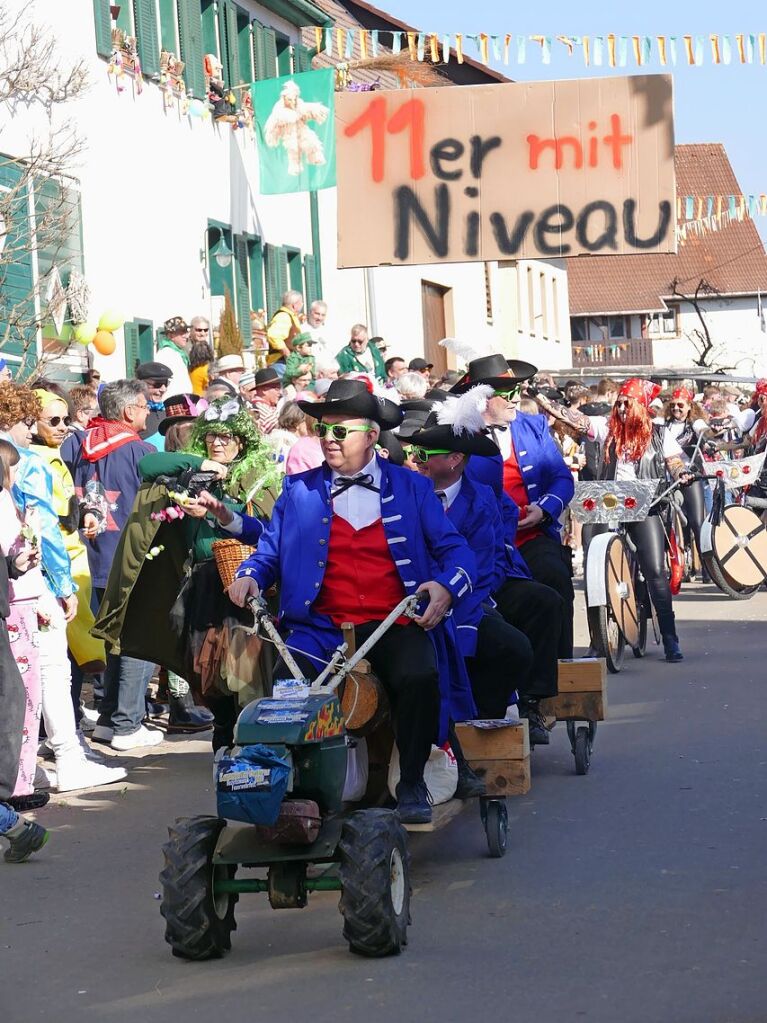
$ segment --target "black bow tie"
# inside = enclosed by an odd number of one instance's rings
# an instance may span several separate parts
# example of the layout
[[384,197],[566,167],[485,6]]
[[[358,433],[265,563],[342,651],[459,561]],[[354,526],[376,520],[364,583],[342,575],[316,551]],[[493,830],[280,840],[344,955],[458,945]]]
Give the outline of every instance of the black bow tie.
[[352,476],[337,476],[334,481],[334,489],[331,494],[331,498],[334,499],[353,486],[360,486],[376,493],[380,493],[379,488],[373,485],[373,476],[369,473]]
[[492,441],[497,445],[499,445],[499,435],[503,435],[507,431],[508,427],[500,424],[492,424],[485,427],[483,433],[491,438]]

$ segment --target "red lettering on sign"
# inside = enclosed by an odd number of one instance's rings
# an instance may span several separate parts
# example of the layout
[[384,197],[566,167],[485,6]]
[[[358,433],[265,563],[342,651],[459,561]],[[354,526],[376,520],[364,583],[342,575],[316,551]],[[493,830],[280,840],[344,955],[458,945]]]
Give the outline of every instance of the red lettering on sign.
[[385,97],[378,97],[371,101],[359,117],[344,128],[345,136],[351,138],[369,126],[371,130],[371,177],[374,182],[380,182],[384,179],[385,166],[386,132],[394,134],[410,128],[410,177],[417,181],[425,175],[424,142],[425,108],[422,100],[412,99],[401,105],[387,122],[387,103]]
[[[535,134],[529,134],[526,139],[529,149],[529,166],[531,170],[538,170],[542,152],[553,149],[555,169],[560,170],[564,167],[566,147],[572,151],[572,164],[575,169],[582,169],[584,162],[583,145],[577,136],[563,136],[551,138],[541,137]],[[612,164],[615,169],[623,169],[623,148],[634,141],[634,135],[622,133],[620,115],[614,113],[610,118],[611,132],[602,138],[601,142],[612,151]],[[598,138],[592,135],[588,140],[588,167],[598,167]],[[597,123],[591,120],[588,124],[589,131],[594,131],[597,127]]]

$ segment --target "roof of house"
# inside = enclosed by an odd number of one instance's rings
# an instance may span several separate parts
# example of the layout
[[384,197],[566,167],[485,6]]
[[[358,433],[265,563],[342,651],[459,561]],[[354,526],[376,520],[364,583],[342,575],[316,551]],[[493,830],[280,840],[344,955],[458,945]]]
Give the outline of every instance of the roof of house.
[[[677,289],[686,294],[693,293],[702,278],[721,294],[755,294],[758,290],[767,291],[767,256],[753,219],[745,218],[699,236],[689,235],[676,254],[655,254],[575,257],[567,261],[570,314],[575,316],[649,312],[664,310],[674,279],[678,280]],[[741,191],[723,145],[718,143],[679,145],[675,147],[677,196],[741,195]]]
[[[419,32],[419,29],[362,0],[315,0],[316,5],[323,9],[336,26],[343,29],[355,28],[378,29],[382,36],[379,44],[383,52],[391,53],[391,39],[386,37],[390,31]],[[488,66],[463,54],[463,63],[458,63],[455,50],[451,48],[451,58],[447,65],[437,65],[436,70],[445,77],[445,84],[487,84],[511,81],[507,77]],[[379,81],[384,88],[399,88],[398,80],[393,74],[369,69],[358,69],[354,71],[354,81],[371,84]],[[333,66],[341,60],[335,54],[332,58],[323,52],[314,59],[313,67]],[[314,30],[307,27],[303,32],[303,43],[314,48],[315,43]],[[359,37],[354,36],[352,60],[358,60],[361,56]]]

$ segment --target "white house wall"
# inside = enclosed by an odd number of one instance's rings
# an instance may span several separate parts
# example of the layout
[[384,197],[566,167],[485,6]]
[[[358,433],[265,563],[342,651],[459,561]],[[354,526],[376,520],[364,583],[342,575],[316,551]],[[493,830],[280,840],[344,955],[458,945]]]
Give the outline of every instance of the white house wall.
[[[715,367],[727,367],[744,375],[767,376],[767,333],[763,332],[757,309],[757,296],[728,298],[708,298],[702,303],[706,320],[715,348],[713,358],[709,358],[709,364]],[[680,336],[671,340],[653,340],[653,356],[656,367],[689,367],[696,356],[695,348],[688,338],[700,327],[700,321],[692,308],[682,303],[679,318]],[[767,306],[764,314],[767,319]]]
[[[264,242],[312,251],[308,195],[264,196],[258,195],[256,146],[251,133],[181,115],[175,99],[166,112],[159,87],[146,79],[140,95],[130,74],[124,77],[125,90],[120,94],[96,52],[92,0],[36,0],[34,19],[49,26],[63,64],[84,60],[91,84],[86,94],[66,108],[87,147],[80,166],[72,169],[81,186],[85,269],[95,316],[107,308],[119,310],[127,319],[150,319],[157,328],[169,316],[217,315],[220,299],[211,303],[200,255],[209,218],[258,234]],[[323,296],[330,306],[329,333],[343,345],[351,323],[370,320],[369,285],[373,288],[377,331],[391,343],[390,351],[409,358],[423,353],[421,281],[430,281],[451,289],[448,331],[460,337],[488,343],[512,355],[549,365],[569,362],[566,271],[550,262],[539,266],[558,279],[560,338],[526,328],[527,310],[517,310],[515,268],[491,266],[493,323],[486,316],[484,268],[482,263],[378,268],[366,277],[363,270],[336,270],[336,190],[319,193]],[[12,155],[23,152],[28,119],[20,117],[2,126],[1,150]],[[107,379],[126,372],[120,331],[116,353],[93,360]],[[259,17],[289,32],[298,41],[297,31],[253,6]],[[26,0],[10,0],[11,7],[26,8]],[[360,209],[360,231],[365,231],[365,211]]]

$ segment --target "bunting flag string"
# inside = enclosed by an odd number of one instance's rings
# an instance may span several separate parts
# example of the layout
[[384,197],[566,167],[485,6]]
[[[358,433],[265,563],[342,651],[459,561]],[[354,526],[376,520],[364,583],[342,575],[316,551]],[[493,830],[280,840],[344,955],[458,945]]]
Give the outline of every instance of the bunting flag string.
[[[622,69],[630,64],[644,68],[655,62],[662,67],[682,65],[697,67],[704,65],[767,65],[767,32],[722,34],[686,34],[680,37],[661,35],[620,35],[613,33],[590,36],[532,34],[528,35],[479,33],[427,33],[411,30],[386,32],[384,38],[391,38],[391,50],[396,54],[407,48],[413,60],[449,63],[452,59],[463,64],[469,43],[469,55],[483,64],[525,64],[530,51],[543,65],[551,64],[556,52],[570,58],[581,57],[585,66],[605,66]],[[357,49],[364,57],[371,53],[375,56],[382,45],[378,30],[351,27],[331,29],[314,28],[316,51],[349,60]]]
[[736,195],[677,196],[677,225],[676,230],[678,243],[683,244],[691,238],[699,238],[712,232],[718,231],[732,223],[759,216],[767,216],[767,194]]

